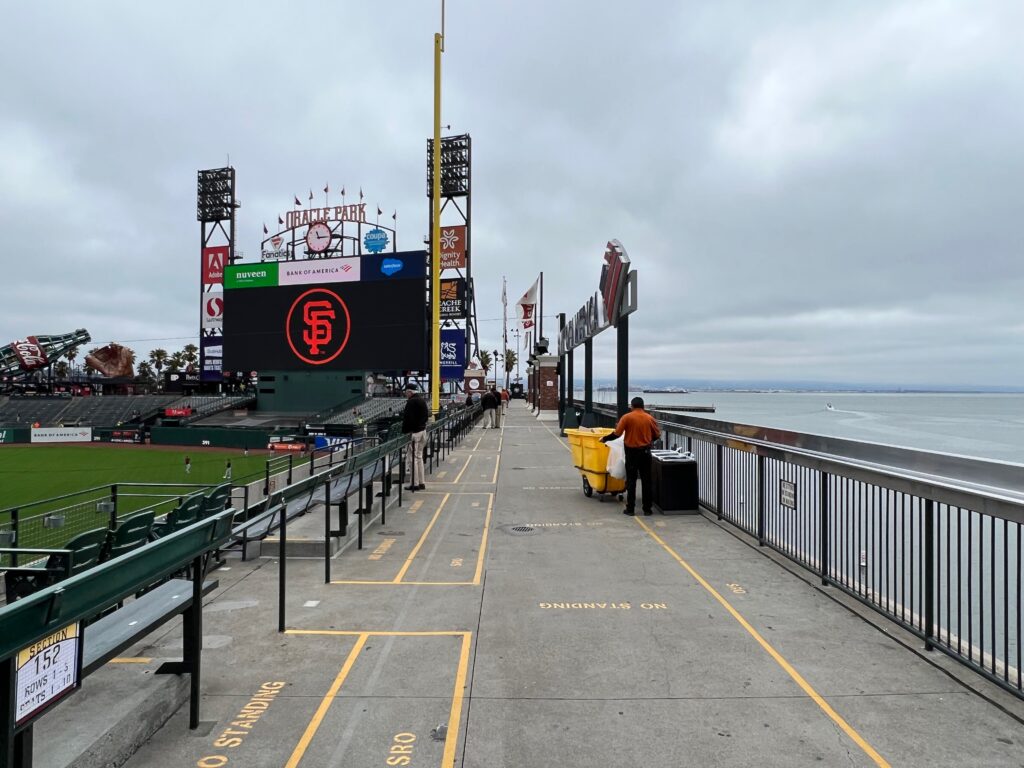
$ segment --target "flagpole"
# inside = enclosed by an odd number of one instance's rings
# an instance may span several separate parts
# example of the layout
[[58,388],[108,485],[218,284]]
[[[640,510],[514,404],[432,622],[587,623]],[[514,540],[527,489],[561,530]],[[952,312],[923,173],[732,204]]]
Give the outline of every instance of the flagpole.
[[507,316],[507,281],[505,276],[503,276],[502,305],[503,303],[503,359],[505,362],[506,371],[505,380],[505,388],[507,389],[509,385],[510,368],[507,363],[508,343]]
[[543,311],[544,303],[543,305],[544,283],[544,274],[542,270],[540,273],[540,288],[539,305],[538,328],[538,332],[537,339],[538,341],[544,337],[543,330]]
[[[436,415],[440,409],[440,304],[439,300],[440,286],[440,202],[441,114],[441,55],[443,51],[443,35],[435,32],[434,41],[434,109],[432,175],[431,291],[432,314],[431,353],[431,412]],[[444,5],[442,0],[442,31],[444,16]]]

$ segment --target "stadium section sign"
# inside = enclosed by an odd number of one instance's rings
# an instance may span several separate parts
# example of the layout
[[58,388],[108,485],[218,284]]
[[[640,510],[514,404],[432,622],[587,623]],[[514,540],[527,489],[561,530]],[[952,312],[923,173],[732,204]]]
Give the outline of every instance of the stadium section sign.
[[92,427],[83,427],[67,428],[61,427],[47,428],[31,428],[31,443],[53,443],[86,442],[92,442]]
[[79,686],[82,659],[80,651],[81,632],[79,622],[65,627],[21,650],[16,657],[15,714],[15,727],[22,726],[34,719],[59,700]]

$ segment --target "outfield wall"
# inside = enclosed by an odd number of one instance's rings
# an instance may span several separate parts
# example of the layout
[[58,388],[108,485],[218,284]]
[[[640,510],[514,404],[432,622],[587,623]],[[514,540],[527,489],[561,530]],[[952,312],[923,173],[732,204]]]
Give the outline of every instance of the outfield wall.
[[0,444],[27,443],[31,442],[31,432],[30,428],[20,428],[4,427],[0,426]]
[[198,427],[170,427],[161,426],[152,428],[150,434],[152,445],[203,446],[258,449],[267,449],[270,433],[264,430],[253,430],[233,428]]

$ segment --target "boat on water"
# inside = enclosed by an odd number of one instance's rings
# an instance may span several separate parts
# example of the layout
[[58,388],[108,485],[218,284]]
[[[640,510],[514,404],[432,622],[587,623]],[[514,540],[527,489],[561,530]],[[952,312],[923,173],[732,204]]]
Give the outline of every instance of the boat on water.
[[662,394],[666,393],[671,394],[688,394],[688,390],[684,389],[671,388],[661,389],[648,389],[646,388],[641,390],[642,393],[649,394]]
[[825,406],[826,410],[833,411],[835,410],[831,402],[827,402]]

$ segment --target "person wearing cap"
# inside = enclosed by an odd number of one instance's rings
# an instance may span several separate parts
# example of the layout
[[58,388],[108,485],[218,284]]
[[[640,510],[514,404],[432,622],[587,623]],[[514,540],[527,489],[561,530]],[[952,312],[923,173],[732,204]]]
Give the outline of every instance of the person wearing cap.
[[404,391],[407,401],[403,412],[402,433],[410,435],[410,441],[408,451],[408,463],[410,470],[410,483],[405,490],[413,491],[425,489],[425,474],[423,458],[423,451],[425,444],[425,432],[429,413],[426,403],[419,393],[417,385],[412,382],[405,384]]
[[631,516],[635,515],[636,487],[638,476],[642,485],[642,507],[644,515],[652,515],[651,480],[651,444],[660,437],[660,430],[654,418],[644,410],[644,400],[640,397],[634,397],[631,402],[631,410],[620,418],[614,431],[602,438],[602,442],[607,442],[624,434],[627,492],[626,507],[622,513]]

